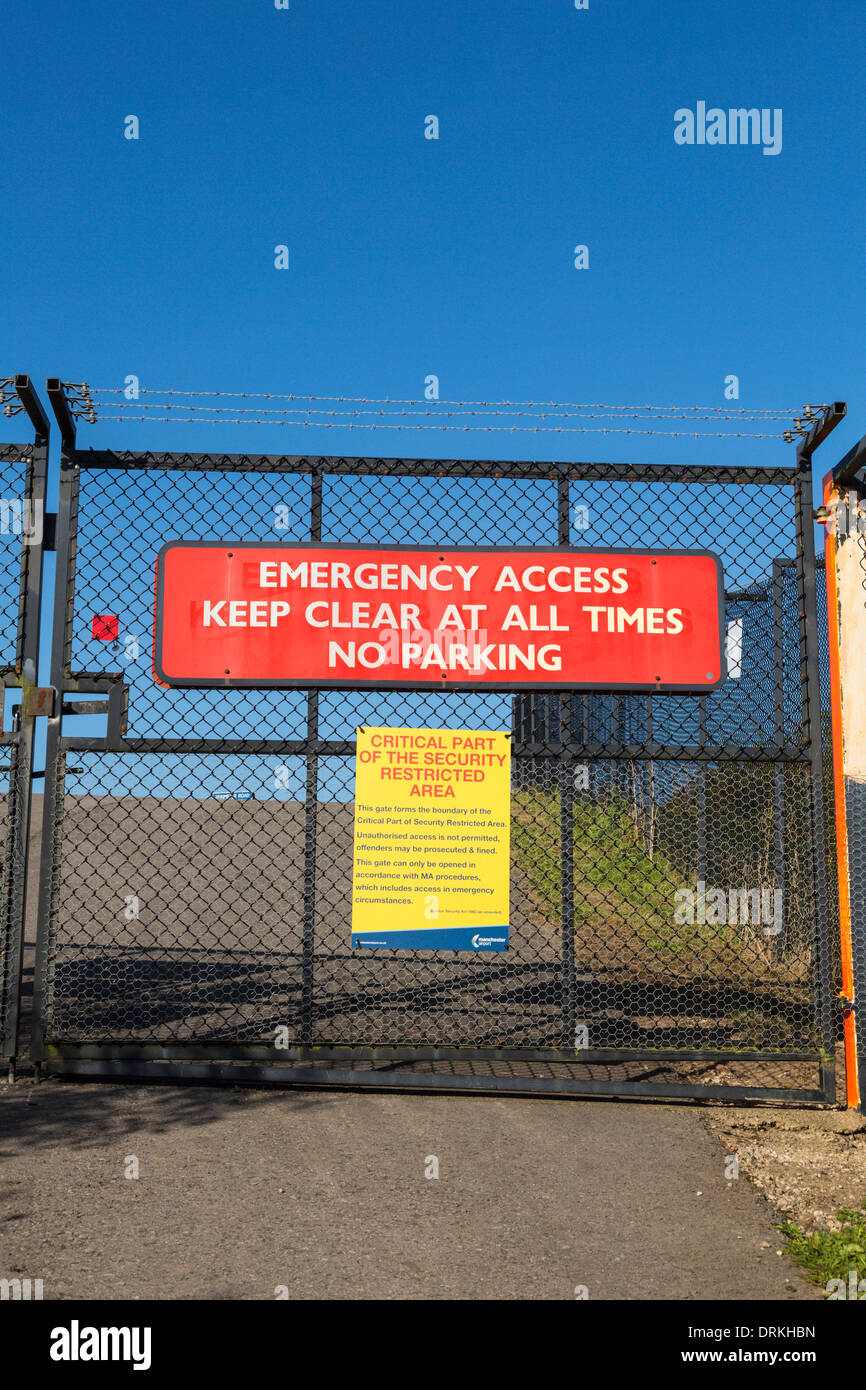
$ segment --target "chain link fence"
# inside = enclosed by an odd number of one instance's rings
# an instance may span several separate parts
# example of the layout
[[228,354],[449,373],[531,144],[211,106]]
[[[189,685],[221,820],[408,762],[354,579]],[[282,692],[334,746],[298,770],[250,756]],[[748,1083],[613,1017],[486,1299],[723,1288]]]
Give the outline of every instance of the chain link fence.
[[[49,721],[35,1056],[52,1070],[118,1074],[193,1074],[378,1085],[832,1099],[836,1027],[810,476],[795,469],[65,452],[61,480],[53,684],[66,693],[100,691],[85,713]],[[166,540],[292,542],[714,550],[725,568],[728,681],[703,696],[348,690],[170,689],[153,680],[154,559]],[[507,953],[414,950],[361,952],[350,947],[355,732],[365,724],[512,730],[511,935]]]

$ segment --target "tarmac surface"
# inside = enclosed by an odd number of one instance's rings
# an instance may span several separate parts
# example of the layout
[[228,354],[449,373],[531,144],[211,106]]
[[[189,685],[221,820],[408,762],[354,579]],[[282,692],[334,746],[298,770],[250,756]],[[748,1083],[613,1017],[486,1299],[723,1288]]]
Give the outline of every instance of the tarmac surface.
[[[745,1177],[725,1179],[725,1145],[711,1133],[704,1111],[678,1104],[475,1096],[446,1096],[46,1081],[35,1085],[25,1066],[15,1085],[0,1085],[0,1278],[42,1278],[45,1299],[433,1299],[574,1299],[584,1289],[589,1300],[812,1300],[820,1296],[783,1254],[771,1207]],[[117,918],[121,891],[140,891],[145,910],[172,886],[171,910],[134,925],[125,952],[138,960],[144,931],[156,953],[176,935],[191,959],[208,939],[197,891],[207,877],[214,907],[233,886],[200,873],[178,899],[159,806],[151,805],[131,840],[127,815],[102,816],[101,835],[113,852],[92,860],[83,824],[94,834],[97,809],[84,799],[66,808],[71,822],[83,821],[64,869],[63,897],[83,914],[76,927],[73,914],[61,953],[74,984],[89,958],[108,960],[127,929]],[[258,945],[270,952],[300,927],[300,900],[284,882],[300,851],[298,827],[286,825],[280,880],[267,874],[268,913],[261,917],[261,880],[254,886]],[[178,998],[176,965],[165,978],[148,973],[149,1019],[173,1031],[179,1022],[203,1024],[202,991]],[[135,1021],[144,977],[140,971],[124,994],[115,977],[86,981],[93,1013],[119,1006]],[[517,886],[520,923],[534,933],[535,982],[547,967],[546,931]],[[344,927],[332,921],[334,981],[368,966],[352,960]],[[35,893],[31,892],[26,935],[23,1034],[28,1032],[35,929]],[[337,854],[323,860],[322,908],[333,910],[344,865]],[[344,839],[343,810],[323,809],[336,843]],[[505,996],[484,1003],[526,1012],[532,1000]],[[241,882],[234,910],[241,921],[254,919]],[[231,814],[221,809],[208,823],[212,835]],[[388,1015],[381,998],[375,1024],[386,1032]],[[34,834],[38,833],[42,798],[34,798]],[[357,1030],[359,1013],[348,1009],[345,1021]],[[213,994],[211,1020],[226,1002]],[[334,1026],[344,1018],[343,1004],[330,1013]],[[466,1004],[458,987],[448,1002]]]
[[582,1288],[590,1300],[809,1300],[820,1296],[787,1260],[769,1207],[745,1178],[725,1179],[725,1151],[695,1108],[620,1102],[140,1086],[23,1080],[0,1088],[0,1277],[42,1278],[45,1299],[432,1299],[574,1299]]

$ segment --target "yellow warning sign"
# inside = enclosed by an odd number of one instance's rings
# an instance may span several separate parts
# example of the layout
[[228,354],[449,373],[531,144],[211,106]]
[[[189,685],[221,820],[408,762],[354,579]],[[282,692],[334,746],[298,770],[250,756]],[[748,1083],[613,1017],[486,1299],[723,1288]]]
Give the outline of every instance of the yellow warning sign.
[[510,805],[510,734],[500,730],[362,728],[357,731],[352,920],[352,946],[375,948],[506,950],[509,926]]

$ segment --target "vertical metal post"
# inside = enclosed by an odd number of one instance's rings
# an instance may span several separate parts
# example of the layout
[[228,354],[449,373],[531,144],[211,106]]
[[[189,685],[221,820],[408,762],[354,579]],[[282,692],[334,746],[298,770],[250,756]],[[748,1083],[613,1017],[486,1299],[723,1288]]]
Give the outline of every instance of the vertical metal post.
[[[655,760],[651,758],[648,762],[648,780],[646,802],[647,807],[645,829],[645,839],[647,855],[653,861],[655,850],[655,836],[657,805],[657,796]],[[654,718],[653,695],[646,697],[643,737],[650,746],[654,741]],[[640,742],[641,733],[639,728],[628,729],[627,742]]]
[[[27,375],[15,376],[15,390],[34,427],[35,440],[27,462],[22,503],[22,544],[18,630],[16,648],[16,673],[22,688],[22,707],[16,719],[10,752],[9,813],[2,891],[2,909],[5,930],[6,958],[0,987],[5,997],[0,999],[3,1028],[0,1037],[0,1055],[10,1058],[10,1072],[14,1074],[14,1062],[18,1049],[23,947],[27,899],[27,872],[29,845],[35,717],[26,710],[28,689],[38,684],[38,668],[44,547],[46,487],[50,424]],[[27,534],[23,516],[28,507],[31,535]]]
[[780,901],[782,905],[782,929],[776,939],[776,958],[782,959],[787,933],[788,912],[785,850],[786,830],[785,807],[785,771],[783,763],[775,762],[773,766],[774,838],[774,890],[781,894]]
[[835,1051],[832,973],[829,944],[829,915],[827,894],[820,686],[819,652],[812,484],[811,453],[801,446],[798,450],[795,484],[797,535],[797,588],[800,602],[801,668],[804,677],[805,727],[811,772],[809,794],[815,900],[815,919],[818,1008],[816,1014],[826,1059],[820,1069],[821,1090],[827,1100],[835,1100]]
[[[303,1046],[311,1046],[313,1037],[313,1004],[315,936],[318,788],[319,690],[309,690],[307,697],[307,740],[305,794],[305,835],[302,979],[301,1041]],[[315,470],[311,475],[310,537],[312,541],[321,541],[322,535],[323,474]]]
[[2,896],[0,900],[0,1026],[0,1056],[9,1059],[9,1080],[14,1080],[17,1051],[22,969],[24,909],[23,896],[26,887],[26,839],[23,834],[21,811],[22,795],[28,802],[30,785],[29,767],[22,755],[21,709],[13,715],[9,770],[9,785],[6,802],[2,874]]
[[51,648],[50,682],[56,692],[56,703],[53,715],[47,719],[45,777],[39,887],[36,959],[33,1005],[33,1024],[30,1055],[38,1071],[43,1057],[49,1016],[54,964],[52,956],[52,931],[55,889],[58,871],[58,824],[63,796],[65,756],[60,747],[62,705],[71,656],[74,603],[75,553],[80,469],[77,461],[74,432],[64,431],[60,462],[60,476],[56,550],[56,571]]
[[823,518],[827,527],[825,552],[829,647],[841,967],[841,988],[846,1068],[846,1093],[848,1108],[866,1108],[866,874],[866,701],[863,693],[866,662],[866,522],[862,482],[850,487],[858,470],[866,464],[866,436],[825,479]]
[[[561,754],[559,768],[561,886],[561,954],[564,1046],[573,1048],[575,1044],[575,934],[574,889],[574,784],[573,754],[566,751],[566,744],[573,741],[571,714],[573,696],[561,693],[559,700]],[[568,477],[559,478],[557,486],[557,537],[559,545],[568,545],[570,541],[570,489]]]
[[[775,890],[781,893],[783,928],[776,940],[776,956],[779,960],[783,955],[788,917],[786,870],[785,765],[776,760],[773,765]],[[783,583],[786,568],[774,560],[772,578],[774,674],[774,738],[777,748],[784,744],[784,673]]]
[[[706,763],[700,759],[697,768],[697,814],[696,818],[697,828],[697,882],[706,885],[708,868],[707,859],[706,773]],[[698,696],[699,723],[698,742],[702,749],[706,743],[706,696]]]

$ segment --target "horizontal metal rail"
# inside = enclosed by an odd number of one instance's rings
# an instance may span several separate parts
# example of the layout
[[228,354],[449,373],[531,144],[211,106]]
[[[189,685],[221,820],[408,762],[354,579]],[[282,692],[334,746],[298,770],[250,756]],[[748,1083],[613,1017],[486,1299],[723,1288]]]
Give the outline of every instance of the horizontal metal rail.
[[[555,761],[561,759],[685,761],[713,762],[729,760],[763,762],[809,762],[809,753],[800,745],[759,746],[727,744],[723,745],[663,745],[569,744],[548,744],[515,745],[511,754],[515,758]],[[59,746],[68,751],[108,751],[125,754],[217,754],[221,753],[296,756],[314,753],[324,756],[355,757],[355,740],[255,739],[163,739],[129,738],[107,745],[104,737],[80,737],[63,735]]]
[[409,476],[431,478],[456,476],[564,481],[592,480],[621,482],[654,481],[740,485],[757,484],[795,485],[796,469],[790,466],[729,466],[694,464],[649,464],[505,460],[422,459],[224,454],[120,452],[101,450],[75,450],[70,454],[71,462],[84,469],[143,470],[176,470],[222,472],[282,472],[295,474]]
[[703,1085],[632,1081],[617,1082],[590,1078],[548,1078],[417,1073],[382,1070],[361,1072],[345,1069],[254,1064],[156,1062],[139,1058],[126,1060],[84,1058],[66,1047],[61,1051],[49,1045],[45,1050],[47,1069],[52,1075],[72,1075],[103,1080],[113,1078],[146,1080],[150,1084],[178,1080],[235,1085],[241,1083],[349,1090],[383,1090],[486,1094],[563,1095],[626,1096],[738,1101],[761,1100],[780,1102],[827,1104],[826,1090],[751,1086]]
[[676,1061],[715,1063],[749,1062],[766,1063],[826,1063],[827,1057],[819,1051],[738,1051],[734,1049],[676,1049],[666,1048],[616,1049],[612,1048],[569,1050],[551,1048],[407,1045],[337,1045],[277,1047],[273,1046],[228,1044],[224,1041],[163,1044],[135,1043],[78,1043],[67,1040],[52,1045],[52,1055],[115,1060],[142,1058],[159,1061],[211,1060],[217,1050],[223,1059],[275,1062],[292,1060],[313,1062],[358,1060],[381,1061],[401,1060],[408,1061],[481,1060],[546,1062],[559,1065],[630,1064],[634,1065]]

